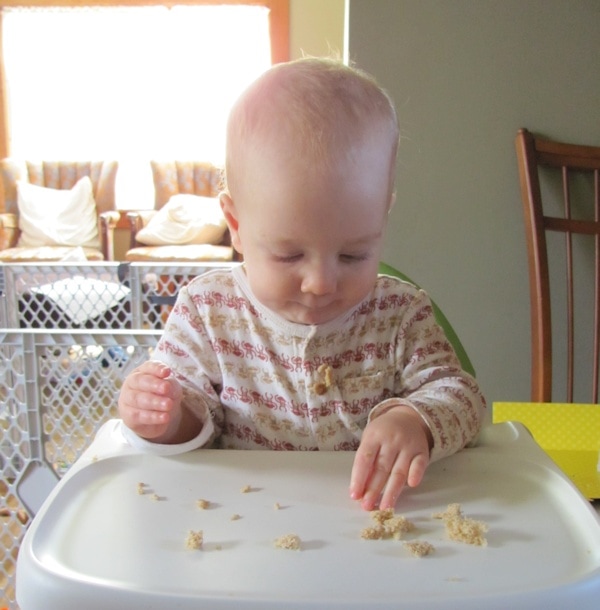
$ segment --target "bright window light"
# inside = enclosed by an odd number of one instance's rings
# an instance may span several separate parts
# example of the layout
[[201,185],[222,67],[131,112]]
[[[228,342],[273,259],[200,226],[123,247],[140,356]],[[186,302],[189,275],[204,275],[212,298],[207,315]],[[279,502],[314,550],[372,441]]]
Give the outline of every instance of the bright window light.
[[145,208],[154,205],[149,166],[149,159],[203,160],[222,165],[224,157],[224,133],[226,118],[232,103],[247,84],[271,65],[268,9],[260,6],[230,5],[162,7],[33,8],[3,9],[3,42],[8,105],[9,147],[11,157],[32,160],[118,159],[119,165],[117,202],[120,208]]

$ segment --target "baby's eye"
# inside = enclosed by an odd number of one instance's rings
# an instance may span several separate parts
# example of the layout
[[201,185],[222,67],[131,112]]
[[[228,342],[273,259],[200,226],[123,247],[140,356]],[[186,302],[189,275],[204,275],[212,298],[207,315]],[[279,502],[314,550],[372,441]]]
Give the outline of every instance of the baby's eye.
[[357,254],[341,254],[339,259],[343,262],[350,263],[365,261],[370,257],[367,253],[359,253]]
[[285,255],[274,255],[275,262],[290,263],[295,262],[301,259],[302,258],[302,254],[298,253],[299,254]]

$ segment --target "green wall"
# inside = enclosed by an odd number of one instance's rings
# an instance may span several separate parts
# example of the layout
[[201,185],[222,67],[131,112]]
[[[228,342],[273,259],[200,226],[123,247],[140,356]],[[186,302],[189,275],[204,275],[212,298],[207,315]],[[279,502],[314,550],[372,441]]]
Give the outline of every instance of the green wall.
[[403,271],[428,290],[455,327],[472,360],[488,400],[529,400],[529,299],[524,230],[513,141],[518,127],[525,127],[557,139],[600,145],[600,3],[596,0],[349,0],[349,58],[376,76],[396,101],[402,134],[397,174],[397,203],[392,213],[384,260]]

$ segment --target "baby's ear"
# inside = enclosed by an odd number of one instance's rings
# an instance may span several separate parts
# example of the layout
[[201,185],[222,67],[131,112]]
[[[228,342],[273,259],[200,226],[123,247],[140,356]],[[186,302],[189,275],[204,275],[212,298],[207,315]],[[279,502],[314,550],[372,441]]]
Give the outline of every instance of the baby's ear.
[[234,202],[230,195],[226,192],[219,193],[219,201],[227,223],[231,237],[231,241],[232,245],[238,253],[242,254],[241,243],[239,237],[239,226],[237,214]]

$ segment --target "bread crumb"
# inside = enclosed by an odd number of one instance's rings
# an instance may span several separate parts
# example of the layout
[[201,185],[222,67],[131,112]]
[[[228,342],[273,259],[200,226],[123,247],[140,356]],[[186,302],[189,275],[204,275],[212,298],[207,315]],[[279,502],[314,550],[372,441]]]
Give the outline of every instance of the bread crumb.
[[387,520],[394,516],[394,510],[390,508],[389,509],[375,510],[370,512],[371,519],[377,523],[383,524]]
[[185,541],[185,545],[187,549],[192,550],[198,550],[202,548],[203,542],[203,530],[190,530],[187,535]]
[[281,507],[279,503],[277,502],[275,502],[274,505],[274,510],[280,510]]
[[246,485],[242,487],[240,491],[242,492],[240,493],[249,493],[252,489],[253,488],[249,485]]
[[435,547],[429,543],[425,541],[411,541],[409,542],[404,542],[403,545],[413,556],[418,557],[423,557],[432,553],[435,551]]
[[318,395],[322,395],[326,393],[329,388],[333,385],[333,373],[332,369],[329,365],[324,363],[319,366],[316,372],[321,376],[323,380],[316,382],[313,386],[314,392]]
[[156,502],[160,500],[160,498],[157,493],[153,493],[151,496],[151,500]]
[[462,511],[460,503],[452,503],[448,505],[446,510],[442,512],[433,513],[432,517],[436,519],[448,520],[458,518],[462,518]]
[[327,364],[323,364],[319,366],[318,371],[324,377],[324,381],[326,388],[330,388],[332,386],[333,372],[331,367]]
[[290,550],[300,550],[301,541],[299,537],[295,534],[287,534],[276,539],[274,544],[276,548]]
[[198,499],[196,502],[196,506],[201,509],[204,510],[210,507],[210,502],[207,500],[203,499]]
[[230,519],[232,521],[238,520],[242,518],[241,517],[239,514],[233,514]]
[[478,546],[487,546],[487,541],[484,534],[488,531],[488,525],[484,522],[469,518],[463,515],[460,504],[455,503],[448,505],[446,511],[439,513],[434,513],[433,517],[444,521],[448,537],[452,540]]
[[470,518],[464,518],[448,521],[446,521],[446,530],[450,539],[456,541],[478,546],[487,546],[487,541],[485,534],[488,530],[487,524]]
[[383,510],[376,510],[371,512],[371,519],[377,524],[366,528],[361,531],[361,538],[368,540],[385,539],[401,539],[403,534],[415,530],[414,524],[404,516],[399,515],[395,515],[393,509],[385,509]]
[[403,534],[415,530],[415,525],[404,516],[394,516],[384,522],[383,527],[387,535],[391,536],[395,539],[400,539]]
[[362,530],[360,536],[362,539],[369,540],[378,540],[383,538],[384,534],[384,529],[382,525],[378,524],[379,525],[371,526],[367,527]]
[[146,484],[142,482],[138,482],[137,487],[137,491],[138,495],[142,495],[146,492],[145,491]]

